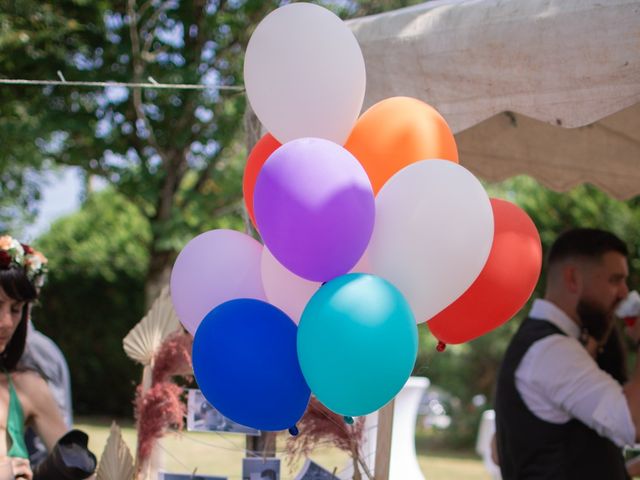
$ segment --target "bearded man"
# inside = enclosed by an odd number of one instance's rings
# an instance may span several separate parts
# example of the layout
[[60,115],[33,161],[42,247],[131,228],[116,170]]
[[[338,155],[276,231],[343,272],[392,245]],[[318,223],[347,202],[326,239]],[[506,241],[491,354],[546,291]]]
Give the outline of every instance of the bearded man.
[[[635,444],[640,437],[640,362],[636,362],[634,371],[628,378],[625,366],[623,343],[617,329],[614,313],[616,307],[629,293],[627,282],[628,273],[627,248],[624,242],[610,232],[601,230],[580,228],[571,230],[559,236],[550,249],[547,260],[546,290],[544,298],[535,300],[531,310],[510,343],[498,375],[495,404],[498,459],[504,480],[544,479],[557,480],[579,479],[610,480],[626,479],[636,466],[625,464],[621,447]],[[636,349],[640,346],[640,320],[626,330]]]

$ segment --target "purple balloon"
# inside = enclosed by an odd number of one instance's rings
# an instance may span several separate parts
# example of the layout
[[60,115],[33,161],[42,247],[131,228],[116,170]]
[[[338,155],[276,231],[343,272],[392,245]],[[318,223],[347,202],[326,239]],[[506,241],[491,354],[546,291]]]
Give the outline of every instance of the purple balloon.
[[269,157],[258,175],[254,192],[254,208],[257,225],[265,244],[280,263],[299,276],[314,281],[326,281],[346,273],[357,263],[367,246],[372,233],[375,216],[375,202],[371,184],[364,169],[353,155],[342,147],[330,141],[317,138],[301,138],[284,144]]

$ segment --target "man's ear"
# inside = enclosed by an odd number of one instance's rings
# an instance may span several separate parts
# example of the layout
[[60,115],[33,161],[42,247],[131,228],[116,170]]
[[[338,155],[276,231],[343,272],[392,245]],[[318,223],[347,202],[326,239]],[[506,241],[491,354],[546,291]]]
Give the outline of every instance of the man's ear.
[[577,294],[581,291],[582,287],[582,277],[580,269],[576,265],[572,263],[568,263],[563,266],[563,280],[566,290],[573,294]]

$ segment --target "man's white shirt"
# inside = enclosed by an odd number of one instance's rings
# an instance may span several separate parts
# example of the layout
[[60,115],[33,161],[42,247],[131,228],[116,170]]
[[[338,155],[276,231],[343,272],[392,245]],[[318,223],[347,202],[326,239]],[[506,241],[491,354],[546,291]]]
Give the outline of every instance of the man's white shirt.
[[550,423],[562,424],[576,418],[601,435],[610,439],[619,446],[635,444],[635,429],[622,387],[615,379],[601,369],[579,341],[580,328],[566,313],[549,301],[538,299],[534,303],[529,315],[532,319],[549,321],[567,335],[556,334],[545,337],[532,345],[524,356],[515,373],[516,387],[526,405],[535,416]]

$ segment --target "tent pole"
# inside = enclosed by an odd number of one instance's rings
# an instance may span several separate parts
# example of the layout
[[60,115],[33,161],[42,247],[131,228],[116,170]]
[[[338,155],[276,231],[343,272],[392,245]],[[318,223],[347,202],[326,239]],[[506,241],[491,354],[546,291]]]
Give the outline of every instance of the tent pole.
[[395,400],[393,399],[378,412],[378,424],[376,445],[375,464],[374,476],[375,480],[389,480],[390,460],[394,410]]

